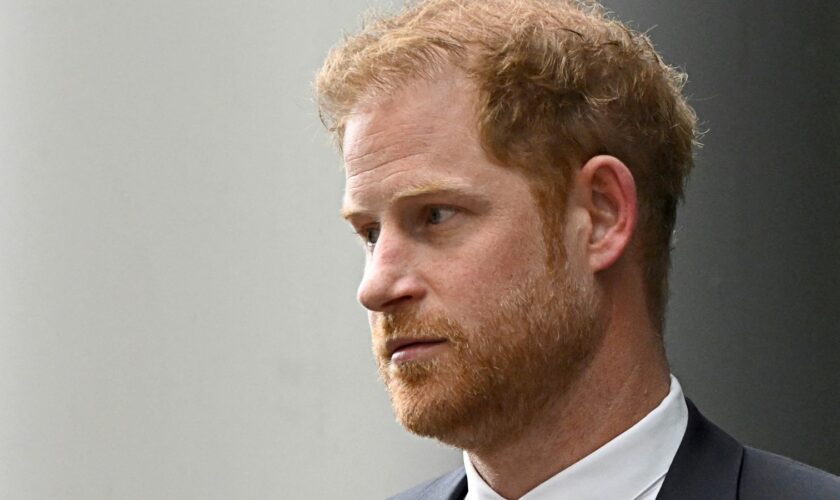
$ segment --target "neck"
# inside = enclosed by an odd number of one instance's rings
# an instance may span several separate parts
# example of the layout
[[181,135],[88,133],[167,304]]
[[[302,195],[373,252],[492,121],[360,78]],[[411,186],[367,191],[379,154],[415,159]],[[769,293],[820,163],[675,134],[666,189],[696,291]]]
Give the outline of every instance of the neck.
[[658,334],[651,331],[640,332],[628,343],[629,332],[621,325],[612,324],[598,352],[562,398],[547,406],[546,411],[516,440],[503,446],[467,451],[474,466],[490,487],[505,498],[518,498],[554,475],[588,455],[631,427],[659,405],[669,391],[669,371]]

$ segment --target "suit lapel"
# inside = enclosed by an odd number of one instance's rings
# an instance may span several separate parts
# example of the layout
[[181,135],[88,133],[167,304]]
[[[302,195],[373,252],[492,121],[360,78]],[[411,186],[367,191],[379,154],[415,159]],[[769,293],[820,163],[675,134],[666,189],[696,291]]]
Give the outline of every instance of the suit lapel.
[[703,417],[691,401],[686,399],[689,415],[686,431],[660,491],[656,498],[660,500],[703,500],[711,498],[725,500],[736,500],[741,466],[744,449],[740,443]]
[[467,494],[468,490],[468,486],[467,481],[466,474],[463,468],[459,471],[460,473],[460,478],[457,477],[457,474],[453,479],[454,486],[449,493],[448,491],[449,496],[445,497],[437,497],[440,498],[445,498],[448,500],[464,500]]
[[[736,500],[744,448],[740,443],[703,417],[691,401],[686,399],[689,415],[686,431],[656,500]],[[463,500],[467,492],[467,482],[464,468],[461,468],[394,498],[440,500]]]
[[465,469],[462,467],[459,468],[426,483],[417,486],[409,490],[390,498],[389,500],[464,500],[468,490]]
[[423,494],[420,498],[431,500],[464,500],[468,491],[468,487],[465,469],[462,467],[438,479],[430,486],[429,490],[423,492]]

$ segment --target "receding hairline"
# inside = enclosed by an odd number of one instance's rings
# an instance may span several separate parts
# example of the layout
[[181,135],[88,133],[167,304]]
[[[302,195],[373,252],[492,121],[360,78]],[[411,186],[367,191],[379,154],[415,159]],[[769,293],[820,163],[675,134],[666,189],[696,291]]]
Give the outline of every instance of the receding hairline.
[[406,102],[397,101],[402,93],[411,92],[412,87],[427,85],[446,85],[448,89],[456,89],[463,93],[464,100],[469,101],[471,120],[469,126],[477,130],[479,115],[478,99],[480,91],[479,83],[452,54],[446,54],[436,61],[428,62],[428,66],[390,79],[386,84],[369,86],[356,97],[335,125],[335,129],[339,151],[344,153],[347,124],[351,119],[358,118],[383,108],[405,106]]

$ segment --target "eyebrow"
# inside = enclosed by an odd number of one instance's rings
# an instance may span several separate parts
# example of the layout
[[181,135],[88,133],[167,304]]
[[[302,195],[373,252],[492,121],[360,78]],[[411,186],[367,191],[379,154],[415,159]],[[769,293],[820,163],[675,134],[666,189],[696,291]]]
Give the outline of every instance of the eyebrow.
[[[389,206],[395,202],[409,199],[432,195],[453,195],[473,198],[477,198],[478,196],[459,183],[443,182],[438,181],[410,186],[393,194],[388,201]],[[368,214],[363,210],[354,209],[351,207],[342,207],[340,211],[341,216],[346,220]]]

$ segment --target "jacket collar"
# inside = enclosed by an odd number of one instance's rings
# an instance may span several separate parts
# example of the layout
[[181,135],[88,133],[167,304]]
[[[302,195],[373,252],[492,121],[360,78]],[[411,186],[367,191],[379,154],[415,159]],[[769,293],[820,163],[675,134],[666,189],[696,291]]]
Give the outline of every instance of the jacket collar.
[[726,500],[736,500],[741,466],[744,450],[742,445],[704,417],[690,400],[685,399],[690,413],[685,434],[658,494],[657,500],[703,500],[711,498]]
[[[712,498],[723,500],[736,500],[739,478],[744,449],[741,444],[705,418],[690,400],[686,398],[689,413],[686,431],[656,500],[705,500]],[[467,494],[467,481],[464,468],[460,467],[446,475],[394,498],[462,500]]]

